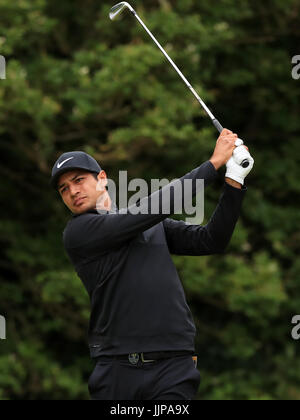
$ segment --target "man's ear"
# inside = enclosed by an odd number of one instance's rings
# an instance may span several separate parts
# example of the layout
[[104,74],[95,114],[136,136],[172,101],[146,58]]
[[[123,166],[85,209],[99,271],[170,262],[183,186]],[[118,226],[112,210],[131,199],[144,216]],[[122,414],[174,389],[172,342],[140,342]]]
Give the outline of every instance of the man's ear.
[[97,176],[98,180],[100,180],[104,178],[107,178],[107,175],[105,171],[103,170],[101,170]]
[[106,188],[108,182],[107,180],[107,176],[105,171],[103,170],[98,174],[97,178],[98,180],[97,187],[97,191],[104,191]]

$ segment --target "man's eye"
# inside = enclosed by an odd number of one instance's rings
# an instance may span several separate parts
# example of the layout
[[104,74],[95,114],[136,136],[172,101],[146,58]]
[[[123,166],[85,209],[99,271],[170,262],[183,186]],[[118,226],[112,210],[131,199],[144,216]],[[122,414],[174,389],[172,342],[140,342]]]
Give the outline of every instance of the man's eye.
[[85,178],[77,178],[76,181],[77,183]]

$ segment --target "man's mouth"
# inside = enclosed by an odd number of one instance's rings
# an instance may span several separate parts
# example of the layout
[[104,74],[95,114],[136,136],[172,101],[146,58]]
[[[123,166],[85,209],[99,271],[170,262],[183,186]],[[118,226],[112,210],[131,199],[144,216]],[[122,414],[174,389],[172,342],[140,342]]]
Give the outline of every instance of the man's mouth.
[[87,197],[81,197],[83,198],[78,198],[78,199],[74,201],[74,206],[77,207],[81,205],[85,199]]

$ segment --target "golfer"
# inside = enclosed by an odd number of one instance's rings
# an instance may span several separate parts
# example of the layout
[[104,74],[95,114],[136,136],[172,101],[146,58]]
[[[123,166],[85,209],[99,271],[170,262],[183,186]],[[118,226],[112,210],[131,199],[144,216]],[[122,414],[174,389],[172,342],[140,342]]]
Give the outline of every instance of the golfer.
[[[242,202],[246,191],[244,180],[252,168],[254,161],[245,145],[236,147],[237,135],[225,128],[218,139],[211,159],[174,182],[181,183],[188,179],[195,183],[197,179],[203,179],[205,187],[218,176],[218,169],[227,164],[223,191],[216,209],[207,225],[201,226],[173,220],[167,217],[173,214],[175,198],[170,194],[170,214],[137,213],[133,211],[141,206],[147,209],[151,208],[150,204],[163,197],[170,184],[142,200],[138,205],[119,210],[109,194],[107,187],[108,177],[93,157],[83,152],[68,152],[59,157],[53,168],[51,182],[72,214],[63,234],[64,247],[78,275],[81,279],[90,297],[91,313],[88,337],[90,354],[95,363],[88,385],[92,400],[191,400],[195,398],[200,382],[200,375],[196,366],[195,347],[194,343],[196,330],[191,312],[187,303],[182,285],[170,254],[197,256],[223,253],[229,243],[239,216]],[[250,164],[246,169],[237,163],[238,154],[247,156]]]

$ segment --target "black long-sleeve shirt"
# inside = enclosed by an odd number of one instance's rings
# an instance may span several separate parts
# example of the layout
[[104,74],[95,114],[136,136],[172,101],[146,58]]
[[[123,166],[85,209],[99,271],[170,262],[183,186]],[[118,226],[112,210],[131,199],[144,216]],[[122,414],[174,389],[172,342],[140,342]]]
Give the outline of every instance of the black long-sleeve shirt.
[[[192,315],[187,303],[182,285],[170,254],[197,256],[222,253],[230,240],[239,216],[241,205],[247,188],[240,190],[225,183],[223,192],[216,209],[208,224],[204,226],[190,224],[168,218],[174,211],[174,196],[170,195],[170,214],[134,214],[123,209],[119,210],[114,206],[109,212],[92,210],[80,215],[74,215],[65,228],[63,236],[65,249],[78,274],[88,291],[91,301],[91,312],[88,339],[92,359],[102,355],[116,355],[140,352],[183,350],[195,352],[194,341],[196,331]],[[217,172],[211,162],[209,160],[174,183],[183,183],[185,179],[193,179],[193,197],[196,193],[195,180],[203,178],[205,187],[217,177]],[[138,207],[150,208],[152,200],[160,199],[170,184],[142,200]]]

